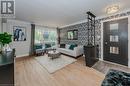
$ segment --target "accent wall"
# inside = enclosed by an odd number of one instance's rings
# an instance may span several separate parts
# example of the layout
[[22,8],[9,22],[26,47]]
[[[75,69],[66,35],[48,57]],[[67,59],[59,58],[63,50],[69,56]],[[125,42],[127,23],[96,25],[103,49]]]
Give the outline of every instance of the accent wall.
[[[84,45],[82,46],[87,45],[87,38],[88,40],[87,35],[88,31],[87,30],[87,26],[88,26],[87,22],[85,22],[83,23],[77,24],[61,28],[60,29],[60,40],[62,45],[62,43],[69,44],[73,44]],[[102,18],[97,19],[96,21],[96,25],[95,30],[96,30],[95,35],[96,33],[96,39],[95,37],[96,41],[96,44],[99,45],[99,57],[101,57],[101,21],[112,19],[117,18],[128,16],[130,15],[130,11],[126,11],[128,12],[124,12],[117,14]],[[69,30],[73,30],[76,29],[78,30],[78,40],[68,40],[67,37],[67,31]]]

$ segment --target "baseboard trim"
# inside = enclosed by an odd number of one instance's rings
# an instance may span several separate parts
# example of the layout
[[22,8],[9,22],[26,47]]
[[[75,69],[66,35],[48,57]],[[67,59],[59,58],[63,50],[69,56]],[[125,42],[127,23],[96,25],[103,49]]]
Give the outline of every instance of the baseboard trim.
[[123,67],[130,68],[127,66],[116,63],[108,61],[103,60],[105,61],[103,62],[109,63],[114,65],[118,65]]
[[16,55],[16,58],[20,58],[29,56],[29,54],[26,54],[22,55]]

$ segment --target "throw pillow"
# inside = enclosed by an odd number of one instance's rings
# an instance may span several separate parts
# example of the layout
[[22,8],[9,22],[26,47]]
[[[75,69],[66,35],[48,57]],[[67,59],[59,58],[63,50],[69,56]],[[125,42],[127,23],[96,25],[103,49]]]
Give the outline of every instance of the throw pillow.
[[77,45],[70,45],[69,49],[72,50],[74,50],[75,47],[77,47]]
[[45,44],[45,48],[50,48],[51,46],[51,44]]
[[65,44],[60,44],[60,48],[65,48]]

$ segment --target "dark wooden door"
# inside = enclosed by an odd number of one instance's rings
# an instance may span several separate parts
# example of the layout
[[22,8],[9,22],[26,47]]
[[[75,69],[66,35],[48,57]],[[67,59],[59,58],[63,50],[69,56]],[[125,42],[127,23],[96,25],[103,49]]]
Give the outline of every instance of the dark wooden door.
[[103,24],[104,28],[104,60],[116,63],[123,65],[128,66],[128,20],[126,17],[125,19],[121,19],[119,20],[106,22]]

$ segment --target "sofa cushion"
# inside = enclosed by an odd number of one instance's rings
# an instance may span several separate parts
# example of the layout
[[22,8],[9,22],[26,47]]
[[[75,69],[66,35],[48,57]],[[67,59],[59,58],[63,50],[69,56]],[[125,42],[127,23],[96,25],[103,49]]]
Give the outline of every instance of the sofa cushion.
[[42,49],[42,45],[40,44],[35,44],[35,50],[38,49]]
[[65,48],[68,49],[69,49],[70,45],[68,44],[67,43]]
[[60,44],[60,48],[65,48],[65,44]]
[[58,48],[58,51],[65,54],[70,55],[72,55],[74,52],[74,50],[72,50],[64,48]]

